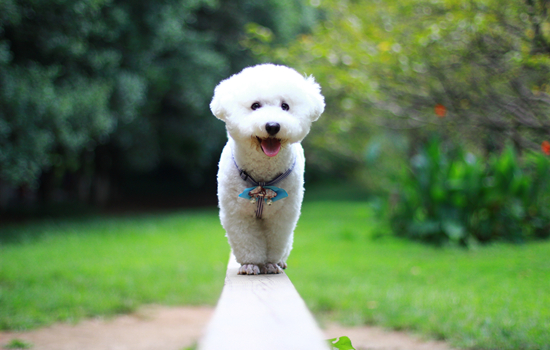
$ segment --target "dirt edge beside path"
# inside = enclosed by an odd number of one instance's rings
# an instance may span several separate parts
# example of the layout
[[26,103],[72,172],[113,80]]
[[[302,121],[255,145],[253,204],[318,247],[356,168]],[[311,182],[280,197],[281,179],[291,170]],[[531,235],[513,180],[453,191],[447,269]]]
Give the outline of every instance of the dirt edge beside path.
[[[199,340],[213,312],[213,307],[179,307],[147,306],[133,314],[121,316],[109,320],[95,319],[82,321],[76,325],[58,324],[36,330],[23,332],[0,332],[0,348],[10,343],[14,338],[32,344],[32,350],[181,350],[194,344]],[[342,336],[348,336],[357,350],[453,350],[446,343],[438,341],[425,341],[403,332],[386,331],[378,327],[343,327],[336,324],[329,324],[324,332],[327,339]]]

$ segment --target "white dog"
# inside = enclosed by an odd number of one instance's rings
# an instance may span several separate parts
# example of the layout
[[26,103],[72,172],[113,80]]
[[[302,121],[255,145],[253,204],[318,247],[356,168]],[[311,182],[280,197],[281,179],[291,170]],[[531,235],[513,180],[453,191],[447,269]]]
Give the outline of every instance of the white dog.
[[325,104],[318,85],[312,77],[305,77],[288,67],[270,64],[264,64],[247,68],[223,81],[216,87],[210,107],[214,115],[225,122],[229,139],[221,154],[218,176],[218,194],[221,223],[227,233],[228,241],[237,260],[241,265],[238,274],[281,273],[292,248],[293,233],[299,217],[303,194],[304,153],[300,143],[308,133],[312,122],[318,119],[324,110]]

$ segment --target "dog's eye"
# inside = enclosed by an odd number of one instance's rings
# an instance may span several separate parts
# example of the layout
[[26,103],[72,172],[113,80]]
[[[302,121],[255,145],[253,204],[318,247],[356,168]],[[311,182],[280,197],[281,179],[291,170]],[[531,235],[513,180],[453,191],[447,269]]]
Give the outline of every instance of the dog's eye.
[[251,109],[254,110],[259,109],[261,107],[260,103],[256,102],[251,105]]
[[290,107],[289,106],[287,103],[282,103],[281,106],[282,110],[287,111],[288,111]]

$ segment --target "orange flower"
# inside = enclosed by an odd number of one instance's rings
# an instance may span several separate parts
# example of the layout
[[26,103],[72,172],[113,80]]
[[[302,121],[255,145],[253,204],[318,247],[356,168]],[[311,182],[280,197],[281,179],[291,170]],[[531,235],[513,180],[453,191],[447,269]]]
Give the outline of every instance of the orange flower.
[[545,140],[545,141],[542,142],[541,146],[542,152],[546,154],[546,155],[550,155],[550,142]]
[[445,106],[441,104],[436,104],[434,110],[435,110],[435,114],[440,118],[442,118],[446,116],[446,113],[447,111]]

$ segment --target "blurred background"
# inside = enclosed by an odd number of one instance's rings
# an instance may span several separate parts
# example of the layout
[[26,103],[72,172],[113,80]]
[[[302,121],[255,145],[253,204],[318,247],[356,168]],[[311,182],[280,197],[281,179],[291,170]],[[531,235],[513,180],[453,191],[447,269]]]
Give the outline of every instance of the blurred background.
[[67,203],[105,207],[112,204],[149,206],[215,204],[217,161],[226,138],[223,124],[210,114],[209,105],[215,85],[223,79],[258,60],[241,43],[247,35],[245,27],[255,21],[277,34],[276,44],[288,44],[297,34],[311,29],[317,17],[313,8],[300,2],[212,1],[0,1],[0,194],[0,206],[5,212],[14,206],[27,207]]
[[[547,0],[487,1],[438,0],[422,1],[311,1],[195,0],[171,1],[23,1],[5,0],[0,2],[0,209],[3,218],[94,208],[105,210],[215,205],[217,159],[226,140],[224,124],[212,116],[208,107],[215,84],[246,66],[262,62],[283,63],[317,79],[326,98],[327,109],[304,142],[307,159],[307,186],[331,188],[336,195],[376,198],[382,214],[391,216],[399,232],[434,241],[453,239],[464,244],[469,233],[481,240],[506,235],[506,227],[526,227],[519,238],[548,236],[549,226],[547,175],[550,150],[550,26]],[[514,221],[502,227],[503,217]]]

